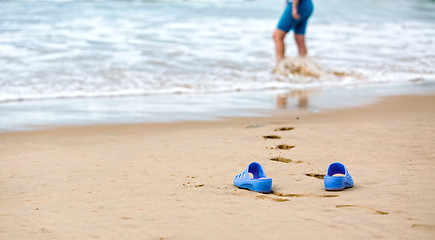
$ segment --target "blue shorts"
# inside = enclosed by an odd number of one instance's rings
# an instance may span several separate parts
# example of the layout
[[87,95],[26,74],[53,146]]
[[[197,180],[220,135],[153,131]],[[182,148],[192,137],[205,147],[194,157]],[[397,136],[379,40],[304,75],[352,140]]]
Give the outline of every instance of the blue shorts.
[[293,29],[293,31],[297,34],[299,34],[304,35],[305,33],[308,20],[312,13],[314,8],[311,0],[301,0],[298,6],[298,14],[300,15],[300,19],[299,20],[295,20],[292,15],[292,3],[290,2],[287,6],[278,23],[277,28],[285,32],[288,32]]

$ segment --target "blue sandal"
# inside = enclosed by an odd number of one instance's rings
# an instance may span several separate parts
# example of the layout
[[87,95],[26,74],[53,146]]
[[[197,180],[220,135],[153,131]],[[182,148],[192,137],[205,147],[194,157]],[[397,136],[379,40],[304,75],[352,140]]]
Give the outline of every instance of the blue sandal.
[[[260,164],[256,162],[252,162],[243,172],[235,176],[234,181],[234,185],[240,188],[247,189],[253,191],[264,193],[270,193],[272,185],[272,178],[267,178],[264,172],[263,168]],[[248,174],[250,173],[254,176],[252,177]]]
[[353,187],[354,183],[353,179],[352,178],[343,164],[338,162],[337,162],[330,164],[327,171],[327,175],[324,178],[324,185],[326,190],[329,191],[337,191]]

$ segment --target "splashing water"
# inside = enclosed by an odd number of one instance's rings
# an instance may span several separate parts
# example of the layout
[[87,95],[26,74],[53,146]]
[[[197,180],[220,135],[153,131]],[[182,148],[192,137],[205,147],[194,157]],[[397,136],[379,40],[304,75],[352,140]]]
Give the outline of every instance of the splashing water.
[[299,75],[305,77],[310,77],[319,78],[328,75],[329,73],[328,71],[322,68],[309,57],[295,58],[287,57],[280,62],[275,69],[275,72],[281,75],[286,76]]

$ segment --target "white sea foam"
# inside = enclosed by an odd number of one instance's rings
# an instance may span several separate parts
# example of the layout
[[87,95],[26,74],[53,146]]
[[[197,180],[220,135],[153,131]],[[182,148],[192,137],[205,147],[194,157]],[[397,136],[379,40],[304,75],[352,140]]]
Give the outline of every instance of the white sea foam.
[[[86,2],[64,1],[32,1],[31,6],[28,1],[0,1],[0,101],[8,101],[32,99],[166,94],[223,92],[286,88],[304,88],[358,85],[385,82],[395,82],[415,80],[435,81],[435,18],[429,11],[435,9],[433,2],[421,0],[413,2],[405,1],[356,1],[332,0],[328,2],[316,1],[315,12],[308,26],[307,41],[311,61],[304,67],[315,74],[306,74],[296,71],[290,71],[285,74],[274,74],[273,44],[271,36],[282,10],[282,1],[246,1],[240,0],[216,1],[212,0],[192,1],[90,1]],[[286,38],[288,56],[295,56],[296,52],[292,36]],[[393,2],[403,7],[393,11],[389,10]],[[376,9],[367,6],[374,3],[378,4]]]

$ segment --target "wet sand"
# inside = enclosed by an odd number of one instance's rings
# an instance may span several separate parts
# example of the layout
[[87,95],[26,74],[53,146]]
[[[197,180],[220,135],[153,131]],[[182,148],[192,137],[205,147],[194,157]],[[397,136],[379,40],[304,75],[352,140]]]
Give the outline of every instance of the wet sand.
[[[108,125],[61,128],[32,132],[4,133],[0,135],[0,239],[234,239],[238,238],[273,239],[305,239],[334,237],[360,239],[386,238],[393,239],[435,239],[435,95],[389,97],[368,106],[314,113],[287,111],[278,111],[271,117],[230,118],[212,122],[189,122],[150,124]],[[261,163],[267,175],[273,179],[273,194],[261,194],[235,188],[232,183],[233,177],[242,171],[252,160]],[[322,178],[329,163],[337,161],[344,163],[356,182],[353,188],[338,192],[326,192],[323,188]]]

